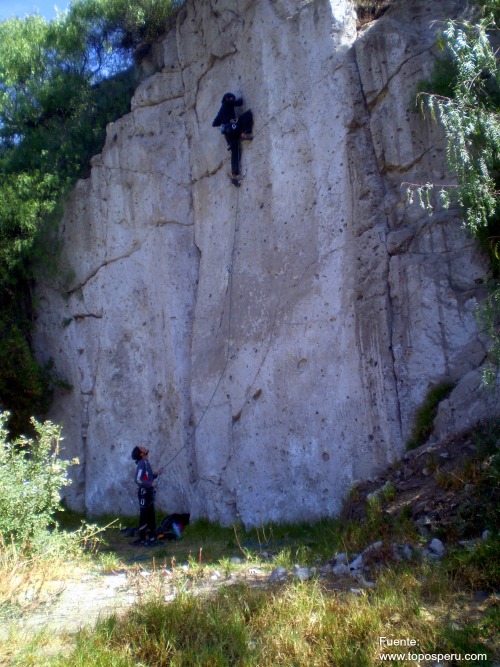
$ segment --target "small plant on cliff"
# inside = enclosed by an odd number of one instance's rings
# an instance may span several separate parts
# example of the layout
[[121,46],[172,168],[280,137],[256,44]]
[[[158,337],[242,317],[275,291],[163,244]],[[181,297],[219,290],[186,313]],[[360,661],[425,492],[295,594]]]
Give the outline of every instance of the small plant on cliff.
[[454,385],[450,383],[440,383],[429,390],[423,403],[417,412],[414,426],[411,437],[407,444],[407,450],[413,449],[424,443],[431,434],[433,429],[433,424],[440,401],[447,397],[453,389]]
[[60,509],[60,489],[70,483],[67,474],[68,467],[78,461],[60,459],[61,428],[49,422],[41,424],[33,420],[33,425],[36,435],[34,439],[21,438],[15,441],[10,441],[5,424],[9,414],[3,412],[0,416],[0,536],[4,543],[14,542],[28,548],[55,522],[54,517],[56,510]]
[[357,25],[358,29],[370,22],[379,18],[395,0],[357,0],[356,4],[355,4],[357,16]]

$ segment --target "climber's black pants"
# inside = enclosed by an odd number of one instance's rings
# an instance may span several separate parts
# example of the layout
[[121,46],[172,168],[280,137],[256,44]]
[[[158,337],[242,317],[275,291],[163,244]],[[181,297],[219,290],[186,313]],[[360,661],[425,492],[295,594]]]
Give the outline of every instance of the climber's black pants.
[[226,132],[225,136],[231,155],[231,172],[237,176],[240,172],[241,144],[240,138],[242,133],[251,134],[253,127],[253,115],[251,110],[249,109],[242,114],[237,120],[237,127],[234,132],[228,131]]
[[241,151],[241,143],[239,138],[235,139],[227,140],[230,152],[231,152],[231,170],[232,174],[237,175],[241,172],[239,170]]

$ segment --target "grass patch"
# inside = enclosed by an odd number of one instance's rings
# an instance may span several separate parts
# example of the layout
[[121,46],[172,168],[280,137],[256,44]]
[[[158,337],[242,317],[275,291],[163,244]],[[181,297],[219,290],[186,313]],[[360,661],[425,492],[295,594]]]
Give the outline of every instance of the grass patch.
[[365,502],[364,519],[345,522],[342,526],[339,540],[343,551],[350,553],[360,552],[370,544],[382,539],[387,542],[395,541],[401,543],[417,544],[421,538],[414,523],[411,519],[410,507],[404,507],[398,514],[391,514],[385,511],[385,501],[383,495],[378,495]]
[[374,667],[380,664],[380,637],[396,638],[411,637],[418,642],[419,650],[427,652],[481,653],[489,655],[481,664],[491,666],[495,651],[489,644],[495,639],[494,614],[466,623],[448,611],[463,604],[462,598],[446,590],[445,574],[439,568],[435,576],[442,579],[439,595],[433,594],[431,601],[421,579],[422,571],[418,568],[405,569],[391,570],[381,577],[375,591],[360,597],[325,589],[319,581],[291,583],[266,591],[239,585],[220,589],[212,596],[192,596],[180,593],[168,606],[159,598],[137,606],[121,618],[114,616],[97,624],[96,628],[79,632],[74,650],[69,654],[53,658],[47,663],[58,667],[119,666],[184,667],[206,665],[214,666],[271,667],[286,665],[297,667]]
[[494,534],[485,540],[465,548],[453,550],[446,562],[446,570],[451,580],[455,582],[455,586],[459,586],[468,591],[498,591],[500,587],[500,538],[498,534]]

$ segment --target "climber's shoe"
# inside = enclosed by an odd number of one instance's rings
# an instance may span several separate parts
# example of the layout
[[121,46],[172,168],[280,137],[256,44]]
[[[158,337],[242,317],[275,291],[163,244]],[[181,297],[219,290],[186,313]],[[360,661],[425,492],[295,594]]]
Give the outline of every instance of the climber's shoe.
[[254,137],[253,136],[251,133],[242,133],[241,135],[241,139],[244,140],[250,141],[253,140]]

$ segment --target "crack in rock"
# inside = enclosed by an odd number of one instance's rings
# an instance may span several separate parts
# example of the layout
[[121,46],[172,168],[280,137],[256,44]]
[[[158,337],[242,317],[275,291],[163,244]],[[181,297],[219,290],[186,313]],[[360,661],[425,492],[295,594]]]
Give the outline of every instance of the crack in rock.
[[113,258],[106,260],[101,264],[84,279],[74,287],[67,291],[66,295],[70,296],[82,289],[89,282],[104,268],[109,265],[130,257],[139,250],[140,250],[143,244],[136,241],[134,243],[134,247],[128,252],[115,258]]

